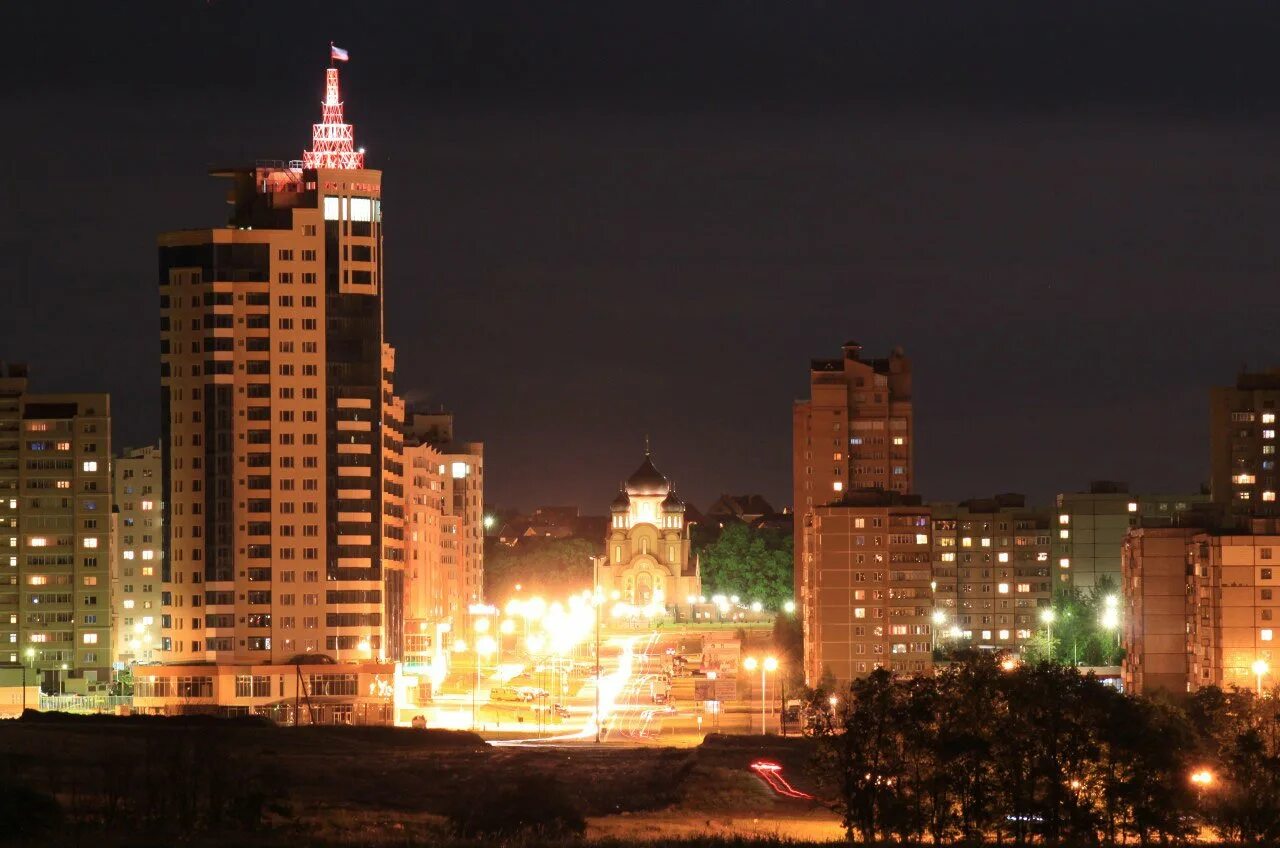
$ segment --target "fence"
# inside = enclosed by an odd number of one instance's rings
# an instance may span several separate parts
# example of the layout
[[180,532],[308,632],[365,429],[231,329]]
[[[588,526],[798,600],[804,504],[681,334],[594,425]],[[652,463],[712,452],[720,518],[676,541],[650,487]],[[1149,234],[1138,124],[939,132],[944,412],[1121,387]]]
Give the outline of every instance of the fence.
[[97,695],[47,695],[41,694],[39,706],[40,711],[56,711],[85,714],[98,713],[116,713],[120,707],[131,708],[133,700],[131,696]]

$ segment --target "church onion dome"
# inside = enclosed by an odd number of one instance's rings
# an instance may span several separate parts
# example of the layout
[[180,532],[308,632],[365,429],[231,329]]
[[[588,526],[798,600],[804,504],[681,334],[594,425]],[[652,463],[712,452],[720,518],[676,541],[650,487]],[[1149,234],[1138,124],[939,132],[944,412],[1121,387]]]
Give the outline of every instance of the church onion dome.
[[645,496],[666,495],[670,490],[670,485],[666,477],[653,465],[650,455],[646,452],[644,461],[625,483],[625,490],[628,495],[637,496]]
[[683,512],[686,506],[682,499],[672,489],[661,504],[662,509],[667,512]]
[[625,489],[621,488],[611,505],[611,509],[615,511],[625,511],[629,509],[630,505],[630,500]]

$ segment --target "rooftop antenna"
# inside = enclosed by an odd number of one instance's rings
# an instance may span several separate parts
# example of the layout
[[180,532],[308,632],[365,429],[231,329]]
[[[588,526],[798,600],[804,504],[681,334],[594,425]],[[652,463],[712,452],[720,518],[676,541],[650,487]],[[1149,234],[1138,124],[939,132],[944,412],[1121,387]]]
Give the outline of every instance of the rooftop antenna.
[[326,71],[325,97],[322,103],[322,122],[313,125],[312,149],[303,152],[303,167],[307,169],[364,169],[364,152],[354,148],[354,131],[352,125],[343,120],[343,103],[340,97],[339,74],[335,62],[349,62],[349,55],[347,51],[330,43],[330,66]]

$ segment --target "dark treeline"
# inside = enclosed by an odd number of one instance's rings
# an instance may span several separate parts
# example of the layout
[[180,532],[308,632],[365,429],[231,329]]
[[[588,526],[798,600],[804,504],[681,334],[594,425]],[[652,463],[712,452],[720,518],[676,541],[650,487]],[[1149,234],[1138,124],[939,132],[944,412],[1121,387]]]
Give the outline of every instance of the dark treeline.
[[1018,666],[1008,671],[991,655],[968,655],[931,677],[895,677],[882,670],[854,683],[831,712],[826,691],[812,692],[812,708],[822,742],[817,772],[839,803],[850,838],[863,841],[1039,843],[1053,845],[1172,844],[1197,837],[1205,827],[1230,842],[1263,845],[1280,843],[1280,713],[1275,692],[1260,698],[1248,691],[1203,688],[1180,704],[1126,695],[1071,668],[1047,664]]

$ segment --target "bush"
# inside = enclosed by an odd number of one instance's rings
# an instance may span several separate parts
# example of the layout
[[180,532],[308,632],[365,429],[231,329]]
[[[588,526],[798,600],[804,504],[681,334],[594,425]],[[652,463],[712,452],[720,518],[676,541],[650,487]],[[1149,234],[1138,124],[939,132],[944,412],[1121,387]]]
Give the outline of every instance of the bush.
[[63,811],[58,801],[52,796],[23,785],[10,785],[0,784],[0,842],[23,842],[45,836],[62,825]]
[[545,778],[525,776],[513,782],[494,786],[487,781],[475,783],[456,793],[452,808],[446,813],[450,828],[455,836],[468,839],[525,836],[562,838],[584,835],[586,822],[577,806],[560,785]]

